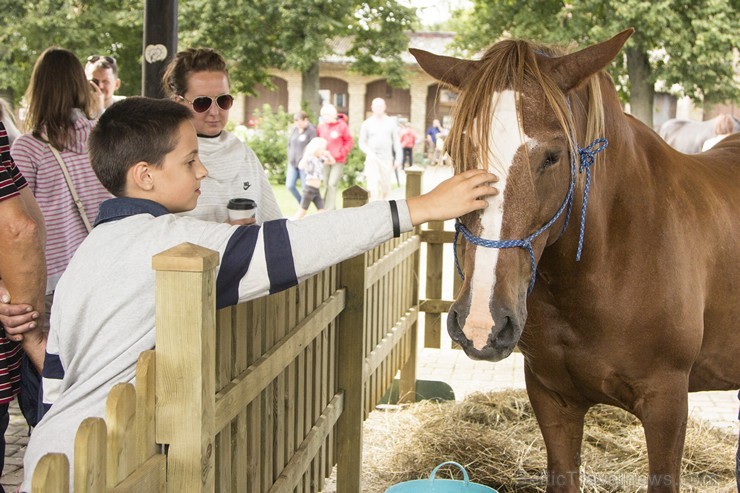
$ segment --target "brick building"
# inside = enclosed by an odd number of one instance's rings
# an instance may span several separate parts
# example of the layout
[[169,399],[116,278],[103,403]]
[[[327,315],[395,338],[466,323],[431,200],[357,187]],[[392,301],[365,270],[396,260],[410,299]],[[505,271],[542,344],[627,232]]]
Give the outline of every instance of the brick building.
[[[349,39],[339,39],[333,43],[333,53],[320,61],[320,85],[319,96],[322,102],[329,102],[335,105],[340,113],[346,113],[351,131],[356,135],[362,122],[370,113],[370,104],[374,98],[381,97],[386,101],[388,114],[410,121],[412,126],[421,137],[434,118],[438,118],[449,128],[452,110],[456,101],[457,93],[441,86],[431,77],[422,71],[411,54],[407,52],[402,57],[411,72],[408,89],[392,88],[382,76],[366,76],[348,72],[350,59],[343,55],[349,48]],[[274,89],[269,90],[262,86],[255,87],[256,96],[239,96],[232,112],[232,118],[238,122],[247,121],[256,109],[268,103],[274,110],[281,106],[289,113],[299,111],[302,98],[301,73],[297,71],[285,71],[275,70],[270,72]],[[454,37],[453,33],[421,32],[410,33],[409,47],[418,48],[439,54],[450,54],[449,46]]]

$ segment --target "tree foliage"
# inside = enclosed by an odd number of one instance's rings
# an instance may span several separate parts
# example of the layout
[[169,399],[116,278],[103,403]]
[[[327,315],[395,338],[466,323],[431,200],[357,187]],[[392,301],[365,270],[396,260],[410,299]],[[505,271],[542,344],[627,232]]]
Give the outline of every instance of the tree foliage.
[[406,49],[408,40],[404,33],[411,25],[415,11],[401,5],[395,0],[253,0],[249,2],[228,2],[224,0],[190,0],[180,2],[180,23],[181,43],[190,46],[210,46],[221,50],[234,64],[232,79],[237,90],[249,92],[255,84],[267,82],[267,71],[271,68],[294,69],[304,72],[332,51],[331,40],[347,37],[351,40],[348,56],[355,57],[351,69],[366,74],[384,74],[391,84],[402,85],[406,82],[400,54]]
[[[635,112],[635,105],[649,104],[645,115],[652,122],[652,85],[662,79],[670,89],[675,83],[680,85],[679,93],[690,97],[696,102],[710,104],[723,101],[740,99],[740,88],[734,78],[733,53],[738,47],[740,19],[737,0],[706,0],[700,1],[678,0],[573,0],[569,2],[543,0],[535,3],[515,0],[474,0],[472,9],[457,13],[456,24],[459,35],[459,46],[469,51],[477,51],[505,35],[551,43],[567,43],[575,41],[580,47],[601,41],[629,27],[637,29],[623,51],[624,58],[618,58],[610,69],[626,95],[630,94]],[[646,91],[650,93],[646,101],[635,101],[635,91]],[[631,68],[644,60],[646,77]]]
[[17,102],[26,90],[35,60],[49,46],[59,46],[74,51],[84,64],[87,56],[95,54],[114,56],[117,60],[122,84],[119,93],[128,95],[139,94],[141,89],[141,59],[143,32],[143,10],[144,0],[0,0],[0,7],[3,13],[3,26],[0,30],[0,88],[5,89]]
[[[384,75],[392,85],[402,86],[406,81],[401,56],[409,41],[404,33],[411,26],[415,12],[393,0],[251,0],[243,2],[220,0],[179,0],[178,9],[179,49],[198,46],[212,47],[222,52],[230,63],[234,88],[241,92],[250,92],[255,84],[268,82],[268,69],[275,68],[305,70],[332,51],[330,40],[342,37],[350,39],[348,55],[355,58],[352,69],[361,73]],[[119,63],[122,86],[118,93],[126,95],[140,94],[141,88],[141,64],[144,0],[0,0],[3,16],[0,32],[0,88],[10,92],[17,102],[26,89],[34,63],[43,50],[52,45],[64,47],[76,53],[83,62],[89,54],[113,55]]]

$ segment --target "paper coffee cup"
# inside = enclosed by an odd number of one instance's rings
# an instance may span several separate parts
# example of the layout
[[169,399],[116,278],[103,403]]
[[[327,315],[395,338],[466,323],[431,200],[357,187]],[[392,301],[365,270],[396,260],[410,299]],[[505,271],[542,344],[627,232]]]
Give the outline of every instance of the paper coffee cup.
[[251,199],[245,198],[235,198],[228,201],[227,207],[230,221],[234,221],[255,217],[257,205],[256,202]]

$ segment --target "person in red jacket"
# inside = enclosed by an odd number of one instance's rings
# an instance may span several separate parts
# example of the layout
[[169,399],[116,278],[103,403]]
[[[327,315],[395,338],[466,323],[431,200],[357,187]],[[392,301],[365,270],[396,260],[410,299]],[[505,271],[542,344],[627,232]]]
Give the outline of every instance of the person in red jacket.
[[336,163],[324,165],[324,181],[326,185],[325,200],[325,210],[332,210],[336,208],[336,197],[340,181],[343,174],[343,167],[346,163],[347,157],[353,147],[354,142],[345,119],[339,118],[335,107],[330,104],[325,104],[320,111],[321,121],[317,128],[318,136],[327,140],[327,149]]
[[403,151],[403,158],[402,167],[405,167],[407,162],[409,167],[413,165],[413,151],[417,138],[417,134],[411,126],[410,122],[405,121],[400,132],[400,140]]

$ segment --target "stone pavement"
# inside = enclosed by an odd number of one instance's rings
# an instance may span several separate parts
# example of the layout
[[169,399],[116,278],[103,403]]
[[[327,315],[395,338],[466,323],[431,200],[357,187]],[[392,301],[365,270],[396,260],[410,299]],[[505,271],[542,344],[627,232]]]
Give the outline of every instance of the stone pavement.
[[28,427],[17,405],[17,401],[13,401],[10,407],[10,423],[5,435],[6,441],[6,449],[5,464],[2,475],[0,478],[0,485],[9,493],[14,492],[21,484],[23,477],[23,457],[28,441]]

